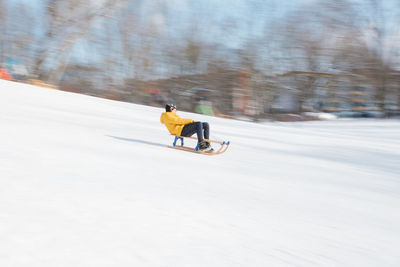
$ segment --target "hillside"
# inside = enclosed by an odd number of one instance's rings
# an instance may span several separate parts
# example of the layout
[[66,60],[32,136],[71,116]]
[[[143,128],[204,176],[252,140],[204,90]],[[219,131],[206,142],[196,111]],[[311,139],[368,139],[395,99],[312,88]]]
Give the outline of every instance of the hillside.
[[400,141],[400,122],[396,120],[349,120],[258,124],[185,113],[177,112],[183,117],[210,122],[212,139],[228,139],[233,143],[226,153],[212,157],[166,148],[174,141],[158,120],[163,109],[113,101],[0,80],[0,266],[200,266],[252,266],[399,266],[400,228]]

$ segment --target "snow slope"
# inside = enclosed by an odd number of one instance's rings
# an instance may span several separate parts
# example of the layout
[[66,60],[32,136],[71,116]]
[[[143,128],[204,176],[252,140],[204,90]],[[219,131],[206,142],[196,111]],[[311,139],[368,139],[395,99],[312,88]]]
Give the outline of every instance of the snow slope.
[[178,112],[181,116],[210,122],[212,139],[231,139],[232,145],[224,155],[207,156],[166,148],[173,140],[159,120],[162,109],[123,103],[0,80],[0,266],[205,266],[400,266],[400,122],[395,120],[355,120],[320,122],[256,124]]

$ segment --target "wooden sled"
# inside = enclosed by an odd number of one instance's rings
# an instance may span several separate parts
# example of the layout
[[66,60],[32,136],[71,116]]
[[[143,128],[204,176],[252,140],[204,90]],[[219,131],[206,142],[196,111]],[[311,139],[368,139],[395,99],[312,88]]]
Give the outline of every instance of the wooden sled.
[[[199,151],[198,143],[195,148],[188,147],[184,146],[184,138],[192,139],[197,140],[197,138],[193,137],[177,136],[173,135],[175,138],[172,146],[167,146],[170,148],[182,150],[189,152],[192,152],[207,155],[215,155],[224,153],[228,148],[230,144],[230,141],[220,141],[205,139],[204,140],[211,143],[215,143],[220,145],[219,149],[211,151]],[[178,140],[180,140],[181,144],[181,146],[177,145]]]

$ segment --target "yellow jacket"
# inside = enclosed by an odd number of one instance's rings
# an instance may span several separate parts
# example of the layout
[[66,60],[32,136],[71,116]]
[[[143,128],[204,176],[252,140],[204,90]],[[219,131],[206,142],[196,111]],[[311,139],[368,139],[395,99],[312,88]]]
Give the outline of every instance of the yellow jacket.
[[180,136],[181,133],[184,126],[190,123],[194,122],[194,120],[181,118],[180,116],[175,113],[171,112],[163,112],[160,118],[160,122],[165,125],[170,133],[171,134]]

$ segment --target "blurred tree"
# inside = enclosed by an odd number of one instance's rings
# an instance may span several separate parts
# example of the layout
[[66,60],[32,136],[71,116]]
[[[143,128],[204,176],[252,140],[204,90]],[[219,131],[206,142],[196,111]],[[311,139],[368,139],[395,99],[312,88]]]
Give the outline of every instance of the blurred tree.
[[385,19],[385,6],[384,1],[371,0],[363,2],[357,2],[345,0],[338,0],[334,1],[326,1],[312,2],[308,5],[304,5],[287,19],[287,26],[284,32],[285,36],[283,49],[288,50],[293,69],[311,73],[307,79],[301,79],[297,87],[299,91],[299,112],[302,112],[303,101],[307,98],[309,93],[314,94],[314,85],[318,76],[311,74],[319,72],[338,73],[364,75],[370,78],[370,82],[376,87],[376,100],[383,110],[386,94],[387,78],[391,68],[391,62],[385,59],[393,58],[394,54],[385,42],[389,25]]
[[385,103],[390,72],[391,72],[391,66],[395,57],[394,44],[385,42],[388,37],[388,33],[392,31],[386,19],[386,14],[384,1],[368,0],[370,17],[367,18],[371,28],[371,38],[368,44],[369,51],[368,56],[371,69],[368,74],[373,79],[373,83],[376,89],[375,99],[379,106],[380,110],[385,111]]
[[5,61],[5,47],[7,35],[6,32],[7,32],[6,27],[7,26],[6,15],[8,12],[4,2],[4,0],[0,0],[0,64],[4,63]]
[[[393,59],[395,59],[395,43],[387,42],[389,35],[394,33],[396,30],[393,26],[386,18],[396,17],[396,11],[388,9],[386,1],[370,0],[366,1],[351,3],[353,11],[359,10],[365,12],[348,13],[349,8],[344,9],[345,5],[336,7],[336,18],[343,14],[341,18],[352,17],[352,21],[348,18],[341,21],[344,29],[341,36],[343,40],[339,44],[334,55],[339,57],[342,62],[348,62],[346,65],[352,68],[344,70],[352,74],[365,75],[369,80],[371,85],[375,86],[375,91],[374,98],[381,110],[385,111],[385,100],[387,96],[388,77],[393,66]],[[332,8],[334,1],[330,1],[329,4],[324,4],[328,9]],[[349,2],[346,6],[350,6]]]
[[191,72],[195,72],[198,65],[200,55],[201,51],[201,46],[200,42],[196,42],[191,40],[189,40],[186,46],[185,51],[186,56],[189,63],[189,68],[188,68]]
[[[44,18],[45,19],[43,33],[38,39],[34,62],[32,71],[35,76],[42,79],[46,77],[55,82],[59,81],[67,65],[70,51],[79,40],[87,35],[94,23],[98,22],[97,19],[102,18],[111,13],[118,5],[121,0],[111,0],[103,1],[101,5],[97,6],[92,3],[80,0],[68,0],[64,1],[48,0],[46,3],[46,10]],[[52,68],[43,66],[47,62]],[[54,70],[49,73],[49,69]]]

